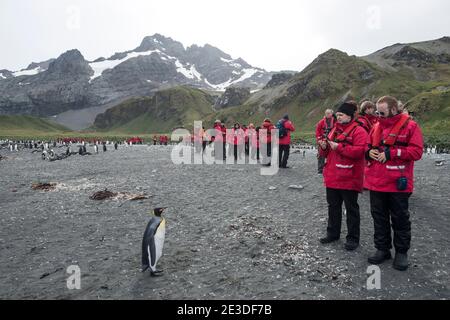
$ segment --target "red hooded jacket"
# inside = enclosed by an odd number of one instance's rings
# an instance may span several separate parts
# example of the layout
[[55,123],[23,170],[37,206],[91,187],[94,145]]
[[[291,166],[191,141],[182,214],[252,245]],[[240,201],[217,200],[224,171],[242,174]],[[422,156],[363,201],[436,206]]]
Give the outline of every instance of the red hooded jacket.
[[259,143],[260,145],[259,138],[259,132],[258,132],[254,129],[248,129],[247,133],[249,138],[250,143],[253,148],[259,148]]
[[[331,150],[330,146],[325,150],[319,147],[320,156],[328,158],[323,172],[325,187],[334,189],[347,190],[362,192],[363,188],[363,182],[365,159],[365,148],[368,137],[367,133],[361,126],[357,126],[339,145],[335,151]],[[335,125],[337,134],[344,132],[351,123],[345,125],[337,123]]]
[[291,132],[295,132],[295,128],[290,120],[288,120],[284,122],[284,126],[287,130],[287,135],[279,139],[279,144],[282,145],[290,145],[291,141]]
[[[320,120],[316,126],[316,141],[323,140],[325,137],[325,135],[329,135],[328,134],[334,126],[335,121],[334,117],[331,117],[329,120],[330,126],[327,125],[327,119],[325,116],[324,118]],[[327,129],[328,127],[328,131]]]
[[263,134],[264,133],[260,131],[260,143],[266,144],[271,142],[272,137],[271,136],[271,131],[276,128],[270,121],[264,121],[260,130],[267,130],[267,135]]
[[[423,152],[423,137],[421,129],[415,121],[409,120],[399,131],[397,140],[393,147],[386,148],[385,146],[380,146],[380,152],[385,152],[387,148],[391,158],[384,164],[370,159],[367,163],[365,170],[365,176],[364,187],[372,191],[385,192],[397,192],[412,193],[414,188],[414,162],[421,159]],[[383,140],[390,134],[392,129],[400,119],[402,115],[400,114],[390,118],[379,118],[379,125],[381,128],[381,136]],[[407,189],[402,191],[397,190],[397,181],[401,176],[408,178]],[[376,126],[370,132],[366,149],[367,153],[369,152],[375,142],[373,140]]]
[[215,124],[213,129],[215,130],[214,137],[215,138],[211,141],[222,142],[224,141],[222,131],[222,126],[219,124]]
[[238,129],[233,128],[232,130],[231,128],[231,135],[227,135],[227,143],[235,145],[243,145],[245,141],[245,133],[243,129],[242,128],[238,128]]
[[362,127],[363,127],[366,131],[368,134],[371,130],[373,126],[369,119],[365,116],[361,116],[361,114],[358,118],[358,122],[360,122]]

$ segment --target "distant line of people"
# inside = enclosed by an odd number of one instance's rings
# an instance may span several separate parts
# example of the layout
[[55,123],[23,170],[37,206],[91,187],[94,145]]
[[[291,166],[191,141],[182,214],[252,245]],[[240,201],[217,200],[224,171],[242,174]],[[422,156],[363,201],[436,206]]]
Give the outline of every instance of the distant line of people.
[[204,128],[194,128],[193,134],[183,139],[194,144],[196,153],[203,152],[208,144],[213,144],[215,160],[224,161],[227,157],[232,158],[236,161],[248,158],[259,161],[265,166],[271,166],[272,158],[272,139],[274,130],[278,128],[279,148],[279,154],[278,163],[280,168],[288,168],[287,164],[290,154],[291,134],[296,129],[287,114],[275,124],[267,117],[260,126],[255,126],[252,122],[248,126],[235,123],[232,128],[227,131],[225,124],[220,120],[216,120],[212,129],[208,130]]
[[154,135],[152,139],[153,143],[153,145],[157,145],[159,140],[159,145],[163,145],[167,146],[169,142],[169,137],[166,135],[161,135],[160,134],[159,139],[157,135]]

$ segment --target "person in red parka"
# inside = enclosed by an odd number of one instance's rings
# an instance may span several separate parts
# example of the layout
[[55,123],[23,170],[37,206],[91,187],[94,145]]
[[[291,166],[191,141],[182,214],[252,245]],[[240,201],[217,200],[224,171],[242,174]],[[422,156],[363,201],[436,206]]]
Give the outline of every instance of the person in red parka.
[[374,124],[378,122],[378,119],[376,115],[375,116],[376,107],[374,103],[370,101],[365,101],[361,104],[358,119],[362,126],[367,132],[368,133],[370,132]]
[[[335,122],[334,115],[334,111],[330,109],[325,110],[325,114],[324,118],[320,120],[316,126],[316,140],[317,144],[326,137],[328,136],[334,126]],[[323,169],[325,165],[325,158],[321,156],[319,151],[318,158],[318,174],[322,174],[323,173]]]
[[251,159],[256,160],[254,159],[259,160],[259,131],[260,127],[255,128],[254,124],[250,123],[248,128],[247,135],[249,140],[250,148],[250,155]]
[[295,132],[295,128],[293,124],[289,119],[289,116],[286,114],[280,121],[281,125],[283,126],[286,131],[286,135],[282,137],[279,138],[279,167],[284,169],[288,168],[287,164],[290,152],[291,136],[291,132]]
[[265,118],[263,123],[260,129],[260,130],[264,130],[259,132],[260,136],[260,149],[262,146],[262,152],[260,155],[262,158],[262,164],[265,166],[271,166],[272,137],[271,135],[272,130],[276,128],[275,127],[269,118]]
[[413,191],[414,175],[414,162],[421,159],[423,152],[423,138],[421,130],[417,123],[410,119],[410,117],[399,110],[398,101],[392,97],[386,96],[379,99],[377,103],[377,112],[379,116],[379,121],[372,129],[369,135],[366,156],[368,161],[366,166],[364,187],[370,190],[370,198],[371,212],[374,222],[374,242],[377,250],[375,254],[368,258],[369,263],[379,264],[391,258],[392,239],[391,234],[391,221],[394,235],[395,258],[393,264],[394,269],[405,271],[408,267],[408,260],[407,253],[410,248],[411,236],[411,225],[409,211],[409,198]]
[[226,159],[225,150],[225,143],[224,139],[223,130],[224,126],[222,125],[220,120],[216,120],[213,127],[214,131],[214,135],[212,136],[212,140],[214,143],[214,148],[215,160],[224,160]]
[[227,135],[227,141],[229,145],[228,155],[231,157],[233,154],[234,156],[235,161],[242,158],[242,154],[244,149],[245,139],[245,133],[243,129],[241,127],[239,123],[235,123],[233,128],[231,131],[231,135]]
[[259,163],[260,159],[260,137],[259,133],[261,128],[260,126],[257,126],[254,133],[252,137],[252,159],[254,159],[254,154],[253,150],[256,150],[256,159]]
[[363,179],[365,160],[365,147],[368,136],[366,132],[355,119],[356,105],[349,103],[344,103],[338,109],[336,113],[337,119],[337,123],[326,139],[319,140],[319,150],[321,155],[327,159],[323,174],[326,188],[326,194],[328,205],[328,221],[327,234],[325,238],[320,239],[321,243],[326,244],[339,240],[341,231],[342,209],[342,203],[344,202],[347,214],[347,225],[348,233],[346,238],[345,249],[350,251],[354,250],[359,246],[360,234],[360,212],[358,202],[358,195],[363,191]]
[[199,127],[194,127],[192,138],[193,139],[192,141],[194,145],[194,148],[196,153],[200,153],[202,151],[203,139],[203,129]]

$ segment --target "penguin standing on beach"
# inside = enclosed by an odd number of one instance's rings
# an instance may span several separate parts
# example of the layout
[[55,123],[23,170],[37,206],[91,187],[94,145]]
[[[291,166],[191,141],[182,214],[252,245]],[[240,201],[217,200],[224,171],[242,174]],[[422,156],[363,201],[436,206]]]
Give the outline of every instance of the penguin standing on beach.
[[157,270],[156,265],[162,254],[163,247],[165,238],[165,219],[160,216],[166,208],[154,208],[154,216],[150,220],[145,230],[143,238],[142,247],[142,272],[144,272],[150,268],[151,276],[161,276],[163,271],[164,270]]

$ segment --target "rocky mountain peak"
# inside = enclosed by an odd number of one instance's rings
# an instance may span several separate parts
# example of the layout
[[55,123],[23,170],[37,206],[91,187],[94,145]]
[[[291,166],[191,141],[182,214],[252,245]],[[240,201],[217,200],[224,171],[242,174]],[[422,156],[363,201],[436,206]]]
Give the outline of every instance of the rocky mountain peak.
[[38,63],[33,62],[25,69],[27,70],[31,70],[40,67],[42,69],[47,70],[49,67],[50,63],[51,63],[56,60],[54,59],[50,59],[42,62],[38,62]]
[[435,61],[435,57],[431,54],[408,45],[405,45],[405,46],[395,53],[392,57],[394,60],[404,62],[408,64],[425,64],[432,63]]
[[292,73],[279,73],[272,75],[271,79],[264,88],[265,89],[266,89],[278,86],[285,83],[294,77],[294,74]]
[[185,54],[185,48],[181,43],[176,41],[171,38],[156,33],[152,36],[146,36],[142,41],[139,47],[136,48],[135,51],[140,52],[154,50],[158,50],[163,51],[170,55],[175,56],[181,56]]
[[325,62],[327,61],[339,59],[339,60],[348,58],[349,56],[348,54],[339,50],[335,49],[330,49],[317,57],[319,59]]
[[193,45],[187,48],[186,52],[188,57],[194,59],[197,63],[214,62],[220,61],[221,59],[226,60],[232,60],[232,57],[219,49],[215,47],[208,44],[204,44],[206,45],[202,47],[201,46]]
[[78,49],[74,49],[66,52],[61,55],[55,60],[50,63],[48,69],[49,73],[77,74],[89,74],[93,72],[88,63]]
[[221,97],[216,100],[215,107],[216,109],[220,109],[229,107],[242,105],[250,96],[250,92],[249,88],[229,87]]

